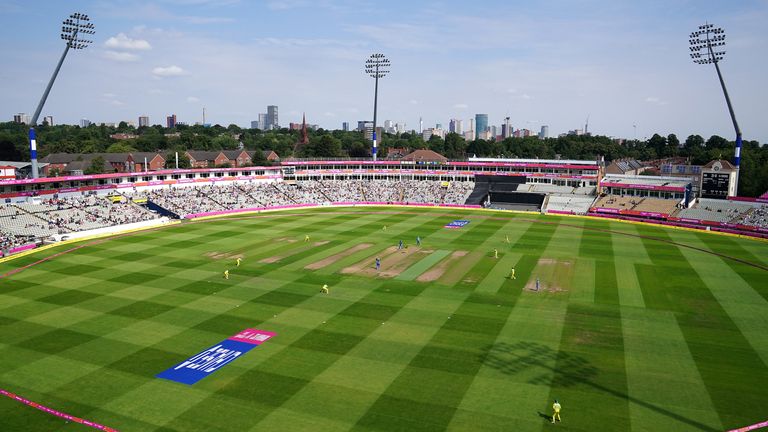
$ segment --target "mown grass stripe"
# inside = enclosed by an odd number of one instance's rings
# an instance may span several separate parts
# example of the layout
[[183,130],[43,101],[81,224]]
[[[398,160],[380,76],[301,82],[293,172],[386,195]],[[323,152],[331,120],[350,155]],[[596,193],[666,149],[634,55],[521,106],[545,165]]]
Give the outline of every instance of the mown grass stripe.
[[408,268],[395,278],[396,280],[405,281],[411,281],[439,262],[451,253],[451,251],[443,250],[438,250],[431,253]]
[[[674,312],[687,344],[723,425],[727,428],[736,427],[756,422],[761,403],[768,395],[768,370],[763,362],[711,292],[695,269],[691,266],[676,246],[649,239],[643,239],[645,246],[657,267],[652,270],[666,275],[657,279],[657,285],[646,287],[647,291],[662,291],[667,299],[666,307]],[[671,240],[665,231],[657,231],[654,236],[667,241]]]
[[[733,268],[730,260],[690,249],[681,249],[682,254],[688,261],[697,263],[697,272],[706,286],[755,351],[759,354],[765,365],[768,366],[768,333],[764,330],[768,329],[768,315],[763,312],[768,309],[768,302],[754,288],[743,272],[750,274],[761,270],[741,267],[742,273],[737,273]],[[763,271],[763,282],[768,278],[768,272]],[[672,238],[676,238],[676,233],[670,233]]]
[[622,326],[625,352],[628,387],[630,391],[630,417],[632,430],[685,430],[689,429],[719,431],[723,429],[706,388],[673,313],[629,308],[622,308]]
[[[317,376],[360,343],[369,335],[380,327],[379,319],[386,321],[422,291],[417,284],[411,288],[409,295],[389,296],[394,304],[387,306],[378,306],[376,319],[360,317],[357,311],[363,304],[373,305],[376,298],[384,294],[384,290],[380,287],[342,310],[335,316],[327,320],[327,324],[311,330],[290,344],[287,349],[279,352],[270,359],[269,368],[265,370],[263,366],[247,371],[236,381],[231,382],[217,392],[215,397],[224,396],[228,398],[239,399],[248,404],[256,402],[264,406],[277,408],[281,406],[295,395]],[[291,358],[301,352],[312,353],[312,369],[301,371],[295,370],[295,360]],[[260,413],[256,413],[250,418],[255,423],[264,418]],[[355,334],[349,333],[350,319],[354,321]],[[192,407],[188,412],[193,412],[198,407]],[[251,389],[261,389],[255,393]],[[247,399],[243,399],[243,395],[249,395]],[[302,377],[295,377],[298,372]]]
[[476,292],[490,294],[496,294],[505,282],[510,276],[513,267],[516,271],[523,254],[513,252],[511,253],[506,253],[495,263],[493,267],[477,285]]
[[[392,383],[358,422],[356,426],[370,430],[442,430],[448,426],[482,365],[481,356],[495,342],[520,294],[518,289],[503,297],[503,303],[500,296],[489,296],[473,292],[456,310],[434,336],[411,361],[409,365]],[[542,227],[531,225],[517,243],[532,241],[532,237],[549,240],[545,233],[555,231],[553,226]],[[494,262],[481,260],[478,266],[488,266]],[[493,233],[500,231],[504,226],[499,226]],[[413,393],[407,389],[419,389]]]
[[[577,302],[569,302],[564,320],[562,339],[559,347],[555,373],[550,390],[549,406],[557,398],[563,406],[562,416],[567,416],[569,424],[591,425],[599,405],[602,415],[601,421],[615,430],[629,430],[628,392],[618,290],[613,261],[612,243],[605,240],[606,234],[600,235],[585,232],[586,240],[584,253],[601,260],[595,262],[594,304]],[[597,252],[595,244],[603,244],[604,250]]]

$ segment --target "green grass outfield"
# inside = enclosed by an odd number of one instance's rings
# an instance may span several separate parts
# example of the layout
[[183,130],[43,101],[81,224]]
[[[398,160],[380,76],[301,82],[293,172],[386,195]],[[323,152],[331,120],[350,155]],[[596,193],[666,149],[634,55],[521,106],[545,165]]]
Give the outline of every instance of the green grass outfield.
[[[386,208],[339,208],[274,213],[190,223],[108,239],[65,245],[0,264],[2,274],[80,245],[87,245],[0,280],[0,387],[44,405],[124,431],[419,431],[423,430],[498,431],[719,431],[768,420],[768,243],[707,233],[591,219],[442,209]],[[249,326],[278,333],[276,337],[192,386],[155,378],[157,374]],[[0,431],[92,431],[0,396]],[[422,252],[411,254],[397,275],[389,278],[341,272],[362,262],[370,268],[374,257],[403,239],[412,249],[417,235],[423,239]],[[547,421],[553,398],[561,400],[563,422],[553,426]],[[305,266],[347,251],[346,257],[313,271]],[[456,218],[472,220],[466,228],[451,230],[442,227]],[[543,287],[538,293],[528,289],[538,276]],[[234,268],[235,254],[245,255],[242,267]],[[329,295],[318,294],[323,283],[332,287]],[[506,278],[514,265],[518,279]],[[371,246],[350,252],[363,242]],[[431,282],[419,282],[432,271]],[[229,267],[230,281],[221,275]]]

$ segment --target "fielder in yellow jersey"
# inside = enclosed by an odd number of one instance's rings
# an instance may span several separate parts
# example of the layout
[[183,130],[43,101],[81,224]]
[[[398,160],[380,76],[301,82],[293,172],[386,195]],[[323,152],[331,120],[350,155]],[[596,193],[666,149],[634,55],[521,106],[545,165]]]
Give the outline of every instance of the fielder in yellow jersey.
[[329,293],[329,289],[327,284],[324,284],[320,291],[322,293],[327,294]]
[[225,270],[224,273],[224,277],[227,281],[229,278],[229,270]]
[[238,268],[241,264],[241,258],[238,257],[236,260],[236,265]]
[[560,414],[561,406],[557,400],[554,400],[554,402],[552,406],[554,412],[552,418],[552,423],[554,424],[556,420],[561,422]]

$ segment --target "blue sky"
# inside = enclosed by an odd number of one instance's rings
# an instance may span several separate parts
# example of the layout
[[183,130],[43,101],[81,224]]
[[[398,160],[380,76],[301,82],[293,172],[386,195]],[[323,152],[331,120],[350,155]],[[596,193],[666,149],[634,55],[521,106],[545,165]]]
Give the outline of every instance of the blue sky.
[[713,66],[694,65],[688,57],[688,34],[706,20],[726,29],[728,53],[721,65],[745,139],[768,142],[766,69],[768,65],[768,0],[713,1],[703,0],[472,1],[235,0],[89,1],[44,1],[0,0],[0,59],[0,118],[10,120],[18,111],[32,114],[65,44],[59,39],[60,21],[75,10],[90,15],[97,31],[92,47],[69,54],[42,114],[54,116],[56,122],[75,123],[84,117],[96,122],[136,121],[138,115],[149,115],[152,123],[164,123],[165,115],[176,113],[180,121],[199,122],[205,106],[209,123],[248,125],[272,103],[280,107],[280,124],[299,120],[305,111],[308,121],[330,129],[372,117],[373,79],[363,73],[363,63],[372,52],[382,52],[392,61],[392,73],[380,81],[379,122],[389,119],[416,129],[421,116],[426,128],[456,118],[466,121],[477,113],[487,113],[491,124],[500,125],[508,115],[514,127],[536,130],[545,123],[553,135],[583,126],[587,116],[593,133],[630,138],[641,138],[657,133],[720,135],[733,139],[734,133]]

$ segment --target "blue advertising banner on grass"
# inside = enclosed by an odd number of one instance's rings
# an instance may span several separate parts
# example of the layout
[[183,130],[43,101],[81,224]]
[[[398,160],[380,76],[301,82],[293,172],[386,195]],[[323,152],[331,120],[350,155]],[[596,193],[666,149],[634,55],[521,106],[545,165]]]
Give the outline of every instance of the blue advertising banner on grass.
[[444,228],[454,229],[461,228],[465,226],[471,222],[468,220],[454,220],[454,221],[444,226]]
[[221,342],[201,352],[157,375],[157,377],[189,385],[194,384],[217,370],[230,363],[275,335],[275,333],[254,329],[246,329],[236,335]]

